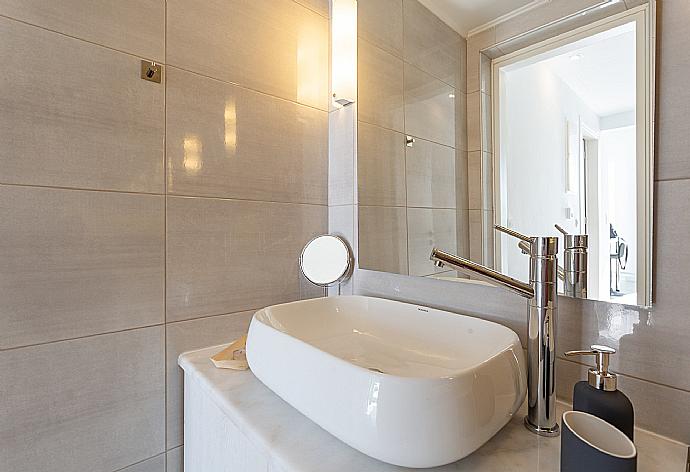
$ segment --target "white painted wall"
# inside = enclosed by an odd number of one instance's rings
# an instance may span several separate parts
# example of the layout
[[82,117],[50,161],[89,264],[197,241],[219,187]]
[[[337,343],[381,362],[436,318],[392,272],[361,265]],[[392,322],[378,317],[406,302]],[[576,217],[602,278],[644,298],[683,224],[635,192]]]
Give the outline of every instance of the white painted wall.
[[[528,235],[558,235],[553,225],[557,223],[570,232],[580,233],[582,224],[579,217],[579,196],[565,194],[566,121],[570,121],[576,125],[581,121],[597,133],[599,129],[599,119],[574,92],[542,62],[522,67],[508,68],[501,72],[500,129],[501,223]],[[510,275],[524,279],[528,277],[528,259],[518,250],[514,239],[502,235],[501,250],[501,268]],[[577,216],[572,219],[566,219],[566,209],[569,205]]]
[[629,246],[629,253],[628,262],[625,272],[633,276],[637,273],[637,235],[636,182],[636,130],[634,125],[601,131],[599,145],[599,151],[601,159],[602,171],[607,173],[607,206],[606,210],[607,228],[609,223],[613,224],[619,235],[625,239]]

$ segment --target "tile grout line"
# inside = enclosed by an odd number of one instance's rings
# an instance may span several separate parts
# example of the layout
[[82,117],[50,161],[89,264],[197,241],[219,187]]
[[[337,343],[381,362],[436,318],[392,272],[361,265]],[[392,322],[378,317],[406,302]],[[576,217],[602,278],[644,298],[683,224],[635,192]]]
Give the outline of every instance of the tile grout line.
[[[403,66],[406,64],[413,67],[422,72],[437,80],[447,86],[452,88],[457,91],[457,87],[449,83],[445,80],[430,72],[422,68],[418,65],[405,59],[403,56],[399,56],[385,49],[379,45],[358,34],[357,36],[357,40],[361,40],[368,44],[368,45],[377,49],[380,51],[390,55],[395,58],[403,62]],[[404,21],[403,23],[403,52],[404,50]],[[403,9],[404,11],[404,4]]]
[[157,323],[132,327],[127,328],[88,334],[85,335],[58,339],[48,341],[33,343],[5,348],[0,348],[0,353],[18,350],[21,349],[43,346],[57,343],[61,343],[86,339],[94,337],[111,335],[138,330],[164,326],[162,321],[161,323]]
[[166,65],[165,63],[152,58],[153,57],[148,57],[109,46],[90,40],[76,36],[75,36],[40,25],[16,18],[4,14],[0,14],[0,18],[3,18],[15,22],[56,34],[61,36],[96,46],[112,51],[127,55],[139,59],[144,59],[162,65]]
[[312,109],[313,110],[327,113],[331,113],[326,107],[326,109],[300,102],[273,94],[228,80],[223,79],[200,72],[188,69],[179,65],[169,64],[165,64],[166,68],[171,68],[211,80],[236,87],[248,91],[259,94],[296,105]]
[[357,118],[357,122],[371,126],[405,136],[405,137],[410,136],[414,138],[446,148],[456,150],[463,152],[480,152],[478,151],[469,151],[438,142],[424,137],[421,137],[415,134],[409,133],[384,126],[364,120]]
[[[329,110],[287,98],[279,96],[244,85],[238,83],[208,75],[179,66],[171,64],[167,62],[167,37],[164,46],[164,57],[165,61],[160,61],[153,58],[102,44],[94,41],[55,30],[23,20],[6,15],[0,13],[1,18],[55,34],[78,41],[132,57],[133,58],[147,60],[161,65],[165,68],[172,68],[187,72],[192,74],[235,86],[239,88],[302,106],[327,113]],[[167,35],[167,1],[165,1],[166,9],[165,34]],[[318,15],[327,20],[328,18]],[[303,7],[309,10],[309,8]]]
[[[678,387],[659,382],[649,379],[647,379],[629,374],[619,371],[615,371],[615,374],[635,380],[652,384],[658,386],[667,388],[679,391],[690,394],[690,390],[682,387]],[[575,360],[569,359],[559,356],[557,356],[557,359],[584,367],[591,368],[594,366],[588,364],[582,363]]]
[[14,187],[34,189],[60,190],[69,191],[118,194],[123,195],[135,195],[161,197],[196,199],[219,200],[260,203],[314,206],[328,206],[328,203],[297,202],[289,201],[267,200],[203,195],[181,194],[154,193],[100,189],[58,186],[10,183],[0,182],[0,187]]
[[249,311],[257,311],[264,307],[255,307],[237,311],[199,316],[197,317],[151,324],[95,333],[72,337],[58,339],[42,342],[27,344],[5,348],[0,348],[0,353],[29,348],[44,346],[52,344],[83,340],[100,336],[105,336],[152,328],[158,327],[162,327],[167,324],[175,324],[185,322],[189,322],[223,316],[228,316],[235,315]]
[[[162,453],[155,454],[142,460],[133,463],[117,469],[112,472],[119,472],[124,471],[129,468],[138,465],[142,464],[145,462],[165,454],[165,452],[160,452]],[[166,465],[167,467],[167,463],[166,461]]]

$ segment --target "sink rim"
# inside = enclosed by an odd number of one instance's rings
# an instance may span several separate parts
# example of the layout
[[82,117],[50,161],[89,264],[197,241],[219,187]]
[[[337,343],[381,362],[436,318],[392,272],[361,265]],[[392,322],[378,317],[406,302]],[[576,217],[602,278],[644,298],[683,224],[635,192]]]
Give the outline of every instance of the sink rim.
[[[370,375],[377,375],[400,379],[405,379],[413,381],[428,381],[432,382],[440,380],[452,381],[456,378],[476,370],[512,349],[516,342],[521,345],[519,337],[511,328],[492,321],[469,315],[436,308],[379,297],[359,295],[339,295],[333,296],[293,301],[269,306],[255,312],[251,321],[256,321],[276,331],[278,335],[297,341],[340,363],[354,368]],[[446,375],[421,375],[394,373],[368,368],[354,362],[322,348],[309,341],[272,324],[267,319],[267,310],[297,305],[314,304],[322,304],[326,300],[331,301],[335,299],[355,300],[360,299],[403,305],[407,308],[413,307],[425,313],[419,316],[457,316],[476,324],[501,331],[511,338],[508,342],[504,342],[502,347],[489,356],[480,361],[458,369]],[[430,323],[434,321],[430,319]]]

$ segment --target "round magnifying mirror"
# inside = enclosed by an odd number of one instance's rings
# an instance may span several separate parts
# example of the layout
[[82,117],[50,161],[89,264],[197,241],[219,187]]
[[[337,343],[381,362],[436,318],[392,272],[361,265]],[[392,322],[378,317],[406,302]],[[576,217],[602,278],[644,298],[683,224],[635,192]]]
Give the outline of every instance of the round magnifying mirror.
[[300,266],[303,273],[306,278],[315,285],[324,286],[330,286],[342,282],[348,278],[352,272],[353,262],[353,257],[349,245],[342,238],[332,235],[322,235],[314,238],[305,245],[300,258]]

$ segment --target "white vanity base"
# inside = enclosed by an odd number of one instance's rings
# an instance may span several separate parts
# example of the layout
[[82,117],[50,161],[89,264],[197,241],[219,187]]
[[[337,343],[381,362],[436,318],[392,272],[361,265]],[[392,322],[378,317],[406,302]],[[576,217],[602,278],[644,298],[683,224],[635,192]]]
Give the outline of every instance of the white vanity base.
[[[185,371],[185,439],[184,452],[185,472],[396,472],[421,470],[398,467],[375,460],[353,449],[323,430],[274,394],[248,371],[241,372],[216,369],[208,358],[224,347],[220,346],[183,354],[178,362]],[[455,463],[429,470],[436,472],[515,472],[519,471],[540,472],[555,472],[559,470],[559,455],[560,439],[539,437],[527,432],[522,423],[524,405],[507,426],[486,444],[469,456]],[[684,471],[687,454],[686,446],[642,430],[636,430],[635,435],[639,456],[638,471]],[[559,415],[568,406],[560,404]]]

